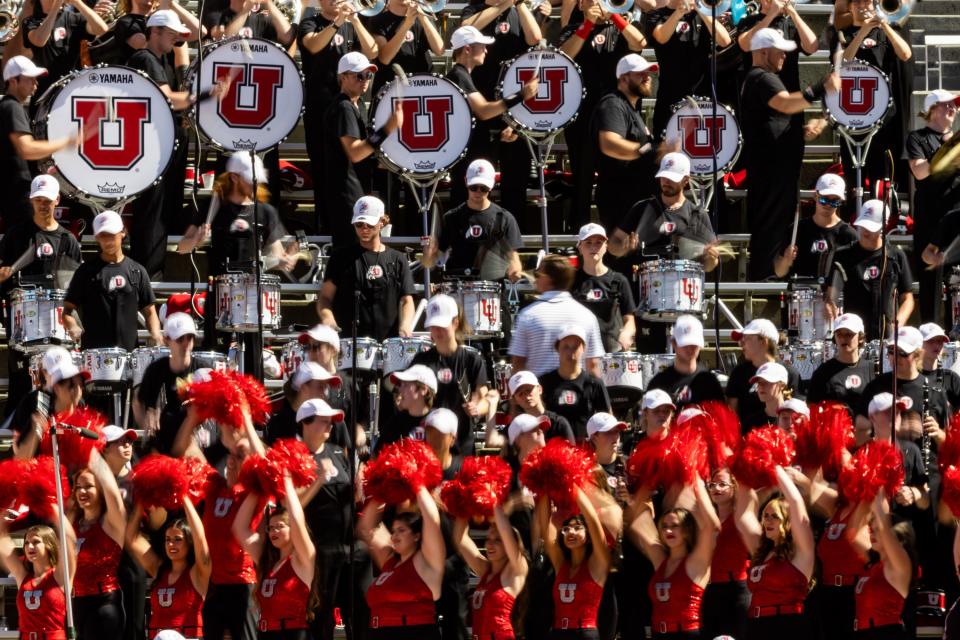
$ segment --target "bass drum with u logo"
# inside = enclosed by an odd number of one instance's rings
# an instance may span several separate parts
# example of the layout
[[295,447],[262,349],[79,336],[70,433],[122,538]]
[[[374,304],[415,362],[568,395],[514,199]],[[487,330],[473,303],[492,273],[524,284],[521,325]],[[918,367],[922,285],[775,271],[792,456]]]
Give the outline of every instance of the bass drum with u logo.
[[866,135],[881,128],[893,104],[889,80],[885,73],[869,64],[858,61],[844,62],[839,71],[841,86],[839,92],[828,92],[824,97],[823,102],[825,114],[831,123],[850,134],[857,135]]
[[521,91],[523,85],[537,72],[539,86],[537,95],[511,107],[503,115],[504,120],[516,130],[535,137],[539,136],[546,137],[564,128],[576,119],[585,93],[580,67],[564,53],[554,48],[544,50],[534,49],[520,55],[503,66],[497,90],[498,98],[513,95]]
[[716,154],[716,169],[721,174],[730,170],[736,162],[742,146],[742,137],[737,118],[730,108],[722,104],[716,104],[716,116],[714,116],[714,106],[711,99],[700,97],[688,97],[674,104],[672,114],[667,123],[664,134],[666,140],[679,142],[681,151],[690,158],[690,172],[692,176],[714,176],[714,154]]

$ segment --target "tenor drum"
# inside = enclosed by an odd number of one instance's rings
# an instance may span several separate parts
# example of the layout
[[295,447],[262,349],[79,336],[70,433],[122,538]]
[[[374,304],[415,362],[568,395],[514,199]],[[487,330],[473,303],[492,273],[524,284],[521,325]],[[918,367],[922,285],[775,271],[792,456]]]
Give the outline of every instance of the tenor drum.
[[716,154],[716,167],[721,174],[729,171],[737,161],[743,141],[738,121],[731,108],[719,103],[716,106],[716,117],[713,113],[714,107],[712,99],[700,97],[689,97],[673,105],[673,112],[666,125],[664,136],[666,140],[679,142],[681,151],[690,158],[690,172],[692,176],[714,176],[714,154]]
[[50,86],[38,100],[33,126],[35,138],[47,140],[77,137],[81,144],[63,149],[39,164],[41,171],[54,174],[60,183],[62,193],[80,201],[101,204],[128,199],[159,183],[165,174],[176,147],[174,119],[170,103],[156,84],[142,72],[122,66],[100,66],[73,72]]
[[455,164],[465,154],[473,125],[473,117],[465,95],[456,84],[435,74],[413,74],[408,77],[409,86],[401,86],[398,78],[382,88],[372,109],[372,129],[378,129],[385,125],[393,111],[395,102],[401,101],[404,114],[402,128],[387,137],[378,150],[379,159],[392,171],[423,181],[437,177]]
[[580,67],[564,53],[554,48],[544,50],[534,49],[522,54],[505,64],[502,69],[497,89],[497,97],[511,96],[520,92],[524,83],[538,70],[539,89],[537,95],[510,108],[503,114],[504,120],[514,129],[535,137],[548,136],[564,128],[576,119],[585,93]]
[[289,379],[302,363],[306,361],[307,359],[303,346],[298,340],[291,340],[282,347],[280,363],[281,367],[283,380]]
[[641,359],[641,365],[645,384],[649,384],[650,380],[659,373],[673,365],[675,358],[673,354],[644,354]]
[[955,341],[946,343],[943,348],[940,358],[942,368],[951,370],[960,375],[960,342]]
[[829,92],[823,97],[824,112],[831,123],[851,134],[865,135],[880,128],[893,105],[893,99],[888,76],[872,65],[859,61],[844,62],[839,71],[841,87],[837,93]]
[[44,348],[51,343],[64,343],[69,341],[62,319],[64,303],[65,291],[57,289],[17,288],[10,293],[10,307],[9,311],[11,332],[9,339],[10,344],[21,351],[31,351]]
[[396,337],[386,339],[382,344],[382,367],[384,376],[388,377],[391,373],[409,368],[416,354],[430,349],[434,345],[430,339],[421,337]]
[[493,375],[496,388],[502,400],[510,398],[509,385],[509,380],[513,373],[512,363],[504,361],[500,361],[493,364]]
[[604,384],[608,387],[629,387],[643,391],[645,379],[643,375],[641,354],[634,352],[618,352],[605,354],[602,359],[602,377]]
[[890,359],[887,355],[886,350],[886,345],[879,340],[873,340],[866,343],[860,357],[874,363],[879,359],[881,363],[881,372],[886,373],[892,371],[892,365]]
[[783,362],[792,365],[797,371],[801,380],[806,382],[810,380],[815,370],[821,365],[832,357],[832,343],[820,341],[806,342],[789,344],[783,348],[781,355]]
[[[30,355],[28,363],[28,370],[31,380],[33,389],[40,389],[43,383],[42,374],[42,361],[46,349],[34,352]],[[70,352],[73,362],[78,368],[82,368],[83,364],[83,354],[79,351],[75,350]]]
[[[380,369],[380,344],[372,338],[361,338],[357,337],[357,370],[375,372]],[[338,370],[353,370],[353,343],[352,339],[340,339],[340,350],[337,367]]]
[[788,313],[788,334],[803,342],[822,341],[830,341],[832,337],[832,323],[824,317],[826,303],[822,289],[818,287],[803,287],[795,286],[789,294]]
[[209,369],[222,372],[230,368],[228,356],[218,351],[193,351],[191,356],[194,369]]
[[501,312],[501,283],[486,281],[450,281],[442,283],[443,292],[455,298],[463,310],[465,322],[470,331],[470,339],[492,338],[501,336],[502,321]]
[[83,351],[83,360],[82,369],[90,373],[90,380],[92,384],[101,383],[122,384],[130,381],[130,353],[120,348],[96,348]]
[[303,111],[304,97],[303,78],[296,63],[281,46],[271,41],[254,38],[233,37],[206,46],[201,57],[194,62],[187,74],[186,83],[198,95],[214,86],[218,81],[230,81],[230,86],[226,94],[218,99],[210,99],[199,102],[193,109],[197,126],[204,138],[221,150],[233,151],[267,150],[280,144],[295,128]]
[[141,384],[146,370],[153,362],[159,359],[170,355],[170,349],[167,347],[161,347],[143,347],[135,349],[131,354],[129,363],[131,375],[132,385],[135,387]]
[[[255,274],[241,273],[228,273],[216,277],[217,301],[216,326],[218,330],[241,332],[255,332],[259,330],[257,320],[257,290]],[[261,274],[262,304],[260,309],[263,329],[276,329],[280,327],[281,315],[280,277],[275,275]]]
[[685,314],[703,316],[705,304],[703,297],[704,270],[701,264],[690,260],[660,260],[647,261],[640,267],[640,292],[638,309],[644,319],[657,322],[674,322],[678,316]]

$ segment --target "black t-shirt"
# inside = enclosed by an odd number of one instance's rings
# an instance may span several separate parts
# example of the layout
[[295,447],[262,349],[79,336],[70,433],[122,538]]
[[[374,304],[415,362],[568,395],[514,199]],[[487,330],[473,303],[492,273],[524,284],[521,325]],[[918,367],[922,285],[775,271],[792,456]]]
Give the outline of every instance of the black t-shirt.
[[[515,6],[511,5],[481,30],[484,35],[495,38],[494,43],[487,45],[487,51],[484,63],[474,69],[472,74],[475,85],[487,100],[493,100],[501,71],[501,65],[526,51],[528,47],[520,22],[518,12]],[[461,13],[461,22],[490,7],[484,0],[466,5]]]
[[[843,291],[844,312],[858,314],[864,320],[867,341],[880,337],[880,325],[884,311],[888,322],[892,322],[898,303],[892,294],[895,285],[898,297],[912,290],[912,277],[907,258],[902,249],[893,245],[887,246],[887,268],[883,271],[882,249],[872,250],[866,249],[859,242],[836,252],[830,277],[827,282],[833,282],[833,273],[839,269],[846,276]],[[884,276],[881,288],[881,272]]]
[[745,158],[749,164],[767,163],[776,158],[789,154],[803,144],[803,136],[802,123],[798,123],[789,115],[776,110],[767,105],[771,98],[787,89],[782,79],[776,74],[759,67],[753,67],[747,74],[741,89],[741,114],[740,121],[743,133]]
[[177,90],[177,82],[176,75],[172,66],[167,58],[158,56],[148,49],[144,48],[136,51],[130,58],[127,64],[132,68],[141,70],[147,74],[150,78],[160,86],[167,85],[173,90]]
[[[44,408],[40,413],[50,413],[54,401],[50,394],[40,390],[32,390],[19,400],[9,423],[10,427],[15,433],[15,443],[20,446],[23,438],[33,430],[32,416],[43,404]],[[8,402],[15,401],[12,397]]]
[[934,370],[925,370],[921,369],[920,374],[927,377],[932,388],[938,389],[942,390],[945,394],[950,407],[949,411],[951,415],[960,410],[960,376],[954,371],[941,366]]
[[114,45],[118,50],[118,54],[124,60],[128,60],[137,50],[127,44],[127,40],[131,37],[137,34],[143,34],[146,38],[146,23],[147,17],[143,15],[129,13],[119,17],[111,28],[111,30],[116,41]]
[[[493,202],[484,211],[477,211],[462,203],[444,214],[438,241],[439,251],[451,250],[445,265],[447,273],[480,275],[482,266],[484,272],[491,271],[489,279],[500,280],[506,275],[507,258],[511,252],[522,248],[523,242],[517,221],[512,214]],[[503,264],[493,265],[498,258]],[[504,267],[494,269],[498,265]]]
[[[615,89],[617,85],[616,66],[621,58],[630,53],[629,44],[612,22],[603,22],[595,25],[574,60],[581,68],[583,82],[586,92],[580,111],[582,117],[588,117],[602,96]],[[582,24],[582,20],[575,23],[572,20],[560,35],[557,41],[562,44],[572,37]],[[639,23],[633,23],[635,27],[640,28]]]
[[423,422],[426,416],[413,416],[405,411],[398,411],[391,419],[380,426],[378,438],[374,446],[373,456],[380,452],[384,446],[398,441],[405,437],[411,437],[419,440],[423,440]]
[[[360,44],[352,24],[349,20],[336,29],[335,33],[326,47],[316,53],[311,53],[303,44],[304,37],[310,34],[321,32],[334,21],[326,19],[320,12],[302,19],[298,26],[298,34],[297,39],[305,81],[305,99],[313,108],[324,109],[333,101],[340,92],[338,81],[337,67],[339,59],[347,53],[360,50]],[[317,111],[315,115],[322,116],[322,111]]]
[[25,251],[31,251],[32,259],[17,274],[0,285],[0,293],[5,297],[17,284],[18,276],[25,277],[48,276],[50,289],[56,287],[53,278],[57,269],[62,269],[67,266],[65,262],[73,261],[78,265],[81,258],[79,242],[69,231],[58,225],[52,230],[47,231],[39,227],[30,219],[8,230],[0,241],[0,264],[9,266],[18,260]]
[[[33,63],[48,70],[48,74],[37,78],[38,84],[36,96],[41,96],[49,86],[72,71],[80,67],[80,43],[84,40],[91,40],[92,36],[86,31],[86,19],[73,7],[64,7],[56,18],[49,38],[43,47],[36,47],[30,41],[28,34],[40,27],[46,15],[39,11],[33,16],[25,20],[22,31],[23,43],[32,53]],[[41,6],[37,2],[36,7]]]
[[462,406],[465,401],[461,389],[465,390],[467,397],[478,387],[488,386],[489,382],[484,362],[479,352],[459,345],[457,349],[451,356],[443,356],[435,347],[415,355],[412,364],[422,364],[427,366],[437,374],[438,388],[432,408],[446,408],[454,412],[458,420],[458,431],[456,443],[457,451],[466,455],[474,455],[474,420],[467,415]]
[[691,374],[681,373],[672,365],[656,374],[647,384],[647,390],[656,389],[661,389],[669,394],[678,408],[691,404],[697,404],[710,400],[725,400],[724,391],[715,375],[702,364],[698,363],[695,371]]
[[156,302],[147,270],[128,256],[118,263],[107,263],[98,255],[80,265],[73,277],[66,295],[65,301],[77,306],[84,330],[81,340],[81,349],[119,347],[130,351],[137,347],[138,311]]
[[655,193],[654,176],[655,153],[651,152],[633,160],[622,160],[606,155],[599,150],[599,133],[606,131],[618,134],[627,141],[645,144],[651,139],[651,134],[643,119],[640,99],[633,107],[624,94],[617,90],[602,97],[593,112],[590,122],[590,138],[595,149],[598,192],[606,191],[608,195],[614,195],[623,206],[623,210],[639,200]]
[[177,385],[183,383],[195,368],[195,361],[191,360],[191,365],[182,371],[174,372],[171,368],[169,355],[153,361],[147,368],[137,392],[137,397],[145,409],[154,409],[162,404],[159,420],[160,428],[154,439],[154,447],[159,453],[170,455],[174,441],[187,412],[179,397]]
[[[726,396],[737,400],[737,413],[742,423],[749,418],[764,411],[763,405],[756,394],[752,389],[753,385],[749,380],[755,375],[758,368],[748,360],[744,360],[735,366],[729,376],[726,388]],[[793,392],[793,397],[797,397],[800,389],[800,377],[798,372],[789,364],[780,361],[781,365],[785,367],[788,373],[788,382],[786,387]]]
[[10,134],[19,133],[33,135],[26,109],[12,95],[4,95],[0,101],[0,177],[0,182],[5,198],[8,202],[17,201],[26,201],[29,197],[32,176],[27,162],[18,155],[10,139]]
[[836,401],[845,404],[850,409],[851,413],[858,411],[862,400],[862,395],[870,381],[875,377],[875,363],[861,357],[856,364],[845,364],[834,358],[829,360],[818,367],[812,375],[808,386],[807,401],[812,404],[828,400]]
[[[928,220],[936,220],[942,213],[950,210],[960,204],[960,172],[948,178],[941,178],[930,176],[921,180],[914,178],[916,188],[915,199],[915,219],[920,216]],[[930,161],[943,144],[943,135],[927,126],[909,133],[906,139],[902,156],[903,160],[923,159]],[[937,234],[935,238],[944,242],[943,249],[948,243],[942,235]]]
[[[836,250],[857,242],[858,236],[856,230],[848,223],[841,221],[831,227],[820,227],[812,217],[801,219],[798,224],[796,241],[797,255],[789,274],[804,278],[825,278],[829,273],[831,263]],[[784,251],[790,242],[790,236],[787,235],[781,245],[780,254]],[[792,229],[786,229],[784,233],[792,235]]]
[[646,39],[655,52],[657,61],[660,67],[656,97],[658,111],[671,108],[673,104],[689,95],[710,95],[703,90],[708,81],[709,59],[711,47],[711,35],[704,22],[697,12],[692,11],[683,16],[678,23],[672,37],[665,43],[661,44],[653,35],[655,27],[668,21],[673,13],[673,9],[665,7],[643,14],[643,26]]
[[[254,204],[241,205],[230,202],[223,202],[211,224],[211,245],[208,250],[208,270],[210,275],[216,276],[225,273],[227,262],[249,262],[258,259],[258,246],[261,253],[273,243],[281,239],[285,232],[277,211],[272,205],[265,203],[257,203],[257,212],[260,233],[255,235]],[[207,212],[203,212],[194,218],[193,224],[200,225],[206,221]]]
[[348,460],[344,449],[327,441],[322,451],[314,454],[318,473],[323,473],[322,460],[327,459],[332,463],[335,474],[327,479],[309,504],[304,506],[304,514],[314,542],[317,546],[328,550],[332,549],[343,550],[349,543],[351,531],[351,511],[353,496],[353,489],[350,479],[350,469]]
[[[269,14],[261,12],[249,14],[246,20],[237,35],[247,38],[258,38],[278,42],[278,35]],[[226,27],[236,17],[237,13],[231,10],[228,4],[222,11],[206,13],[202,20],[204,25],[208,30],[218,26]]]
[[579,302],[592,311],[597,318],[606,351],[610,352],[619,350],[617,339],[623,326],[623,318],[637,310],[629,280],[621,273],[610,268],[602,275],[590,275],[580,268],[576,273],[571,295]]
[[[426,33],[418,18],[405,35],[405,40],[389,64],[380,64],[374,78],[372,90],[375,97],[383,85],[391,81],[395,76],[391,64],[397,64],[408,74],[429,72],[432,68],[429,44],[427,40]],[[371,18],[367,24],[368,28],[372,36],[380,36],[390,41],[402,25],[405,19],[405,15],[397,15],[388,10],[384,10],[379,14]]]
[[340,93],[324,113],[323,121],[325,196],[330,199],[331,208],[329,215],[350,217],[355,202],[365,194],[364,185],[369,182],[371,161],[368,159],[355,164],[348,157],[341,143],[341,135],[363,140],[367,138],[366,114],[362,104],[354,105],[346,94]]
[[461,63],[455,63],[445,77],[455,84],[467,95],[478,92],[478,90],[469,71]]
[[606,388],[601,381],[584,370],[575,378],[571,380],[562,378],[557,369],[540,376],[540,381],[543,391],[543,400],[546,407],[564,417],[569,421],[577,442],[584,442],[587,436],[586,423],[597,412],[610,412],[610,403]]
[[544,431],[545,441],[554,438],[562,438],[573,444],[576,440],[573,429],[568,420],[557,412],[546,409],[543,415],[547,417],[551,422],[551,426]]
[[705,214],[695,209],[691,201],[685,200],[678,208],[667,211],[659,197],[653,197],[636,203],[627,213],[617,227],[628,235],[634,232],[638,233],[639,243],[635,259],[642,262],[649,258],[643,257],[654,254],[668,258],[675,242],[681,238],[705,244],[716,239],[709,220]]
[[[795,22],[788,16],[781,14],[774,18],[768,27],[778,31],[785,40],[794,42],[798,47],[792,52],[786,52],[786,56],[782,67],[778,74],[788,92],[800,91],[799,59],[801,54],[808,55],[802,50],[800,37]],[[737,32],[743,34],[758,24],[766,17],[761,12],[744,16],[737,25]],[[744,68],[749,69],[753,66],[752,57],[752,52],[748,51],[743,53]]]
[[[928,412],[942,427],[947,424],[950,416],[949,405],[946,393],[943,389],[936,386],[936,376],[925,376],[921,374],[912,380],[897,379],[897,398],[907,398],[908,405],[904,411],[910,411],[920,414],[923,409],[923,388],[925,379],[928,385]],[[871,399],[880,393],[892,391],[892,372],[886,372],[875,378],[868,384],[862,395],[861,403],[858,411],[859,415],[868,416],[868,406]]]
[[[296,413],[289,401],[284,401],[281,407],[270,416],[265,427],[264,442],[269,445],[280,439],[298,438],[301,434],[301,429],[296,420]],[[351,442],[344,420],[333,424],[328,443],[341,447],[348,447]],[[343,410],[342,406],[335,405],[335,399],[339,398],[339,391],[329,387],[324,398],[332,408]]]
[[355,291],[359,289],[361,293],[358,335],[372,338],[379,341],[398,334],[399,322],[399,304],[401,297],[415,294],[413,278],[405,255],[389,247],[380,252],[367,251],[357,244],[337,250],[329,260],[325,274],[325,282],[333,282],[337,288],[333,304],[333,311],[338,323],[343,327],[349,327],[354,314]]

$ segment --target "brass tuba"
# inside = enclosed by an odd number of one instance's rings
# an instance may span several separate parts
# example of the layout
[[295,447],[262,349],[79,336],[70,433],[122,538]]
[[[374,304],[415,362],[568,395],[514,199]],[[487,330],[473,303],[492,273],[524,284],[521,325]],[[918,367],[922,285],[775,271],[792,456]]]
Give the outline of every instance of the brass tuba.
[[20,26],[20,21],[19,17],[23,6],[23,0],[2,0],[0,3],[0,43],[4,43],[9,41],[18,33]]

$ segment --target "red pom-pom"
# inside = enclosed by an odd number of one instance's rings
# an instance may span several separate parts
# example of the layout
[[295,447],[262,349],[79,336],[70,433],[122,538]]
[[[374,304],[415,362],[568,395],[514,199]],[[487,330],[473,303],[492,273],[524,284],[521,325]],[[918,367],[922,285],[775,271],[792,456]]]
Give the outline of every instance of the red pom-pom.
[[940,470],[943,471],[950,466],[960,467],[960,411],[951,417],[946,432],[946,438],[938,450],[937,455],[937,459]]
[[741,423],[736,413],[725,402],[717,400],[710,400],[700,404],[701,409],[710,419],[704,432],[704,436],[710,451],[710,463],[713,470],[725,467],[729,458],[736,450],[742,438]]
[[188,475],[182,460],[158,454],[151,454],[142,459],[133,469],[130,477],[135,499],[145,508],[160,507],[168,511],[179,511],[182,507],[182,496],[189,493],[191,486],[191,479]]
[[631,487],[643,487],[654,488],[669,484],[665,479],[673,474],[668,470],[670,446],[672,442],[670,438],[655,438],[647,437],[638,441],[634,447],[626,463],[625,468]]
[[[93,450],[102,451],[107,443],[102,435],[102,428],[108,424],[108,420],[101,412],[86,406],[80,406],[70,411],[56,414],[54,420],[59,424],[90,429],[100,436],[97,440],[84,437],[74,431],[67,430],[57,435],[59,453],[61,464],[72,470],[84,468],[89,465],[90,457]],[[52,455],[52,440],[46,430],[40,445],[40,454],[45,455]]]
[[256,378],[233,371],[228,371],[227,374],[233,377],[234,382],[246,398],[252,420],[256,424],[265,424],[272,413],[271,403],[265,388]]
[[960,512],[960,467],[951,465],[942,470],[941,489],[941,498],[956,518]]
[[902,484],[904,476],[902,455],[898,448],[889,441],[870,441],[855,453],[849,465],[842,470],[839,479],[839,487],[842,494],[851,503],[868,502],[874,499],[882,487],[888,497],[892,497]]
[[14,508],[19,498],[20,484],[25,476],[30,471],[31,461],[10,458],[0,461],[0,478],[4,478],[0,485],[0,509]]
[[220,424],[239,429],[244,428],[245,415],[249,414],[254,423],[265,423],[270,413],[270,402],[262,385],[250,376],[229,370],[225,371],[210,371],[208,380],[193,381],[181,390],[181,394],[193,404],[200,420],[212,419]]
[[843,465],[843,453],[853,440],[853,423],[849,413],[845,406],[839,403],[829,401],[810,406],[810,419],[797,420],[794,424],[796,455],[794,463],[805,470],[823,468],[826,476],[836,477]]
[[[282,470],[289,473],[294,487],[299,488],[311,486],[317,478],[317,464],[308,448],[302,441],[291,439],[278,439],[267,453],[267,457]],[[285,494],[282,482],[277,487],[278,497],[282,498]]]
[[29,462],[24,474],[19,481],[20,499],[34,515],[43,520],[52,520],[55,514],[56,488],[56,482],[59,477],[62,493],[65,499],[69,496],[70,488],[65,468],[61,464],[59,472],[54,471],[54,463],[52,457],[46,456],[38,456]]
[[750,488],[758,489],[777,485],[775,466],[787,466],[792,463],[795,453],[794,443],[787,433],[778,427],[769,426],[755,429],[746,435],[734,456],[730,465],[731,472],[739,483]]
[[663,479],[666,485],[678,484],[687,485],[693,482],[697,477],[709,479],[712,467],[712,458],[720,453],[710,447],[708,435],[713,429],[700,429],[687,422],[675,430],[671,435],[672,443],[669,451],[672,461],[665,468],[666,475]]
[[440,496],[447,511],[455,517],[468,519],[476,516],[489,517],[493,515],[494,508],[504,502],[509,494],[512,472],[510,466],[498,456],[469,456],[464,458],[461,469],[454,480],[443,485]]
[[262,497],[272,496],[278,480],[276,476],[280,470],[268,460],[266,456],[258,454],[250,454],[244,460],[239,471],[237,483],[243,491],[254,493]]
[[180,459],[184,474],[188,478],[187,489],[187,494],[194,505],[201,503],[206,497],[210,484],[217,475],[216,470],[200,458],[190,457]]
[[416,499],[416,495],[420,487],[435,488],[442,478],[442,470],[439,462],[431,449],[423,443],[405,437],[397,442],[385,446],[375,459],[368,464],[364,480],[364,490],[367,495],[378,501],[390,505]]
[[553,438],[543,447],[531,453],[523,463],[520,472],[520,482],[536,495],[547,495],[556,505],[559,510],[564,513],[577,512],[576,497],[576,489],[586,485],[590,482],[595,464],[595,456],[593,452],[573,445],[561,438]]

